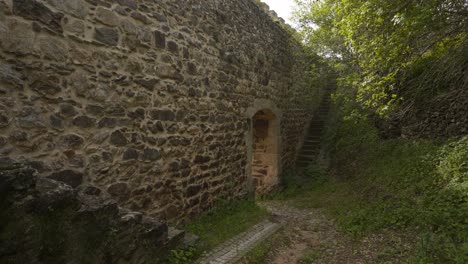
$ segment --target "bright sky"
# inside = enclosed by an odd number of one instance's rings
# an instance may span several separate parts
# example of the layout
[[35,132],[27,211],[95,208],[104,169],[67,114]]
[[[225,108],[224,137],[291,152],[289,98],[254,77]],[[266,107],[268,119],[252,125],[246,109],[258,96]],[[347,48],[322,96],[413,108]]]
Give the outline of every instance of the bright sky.
[[275,11],[279,16],[286,20],[286,22],[290,24],[291,25],[293,25],[291,21],[290,20],[292,13],[293,7],[295,4],[293,0],[263,0],[261,1],[269,5],[270,9]]

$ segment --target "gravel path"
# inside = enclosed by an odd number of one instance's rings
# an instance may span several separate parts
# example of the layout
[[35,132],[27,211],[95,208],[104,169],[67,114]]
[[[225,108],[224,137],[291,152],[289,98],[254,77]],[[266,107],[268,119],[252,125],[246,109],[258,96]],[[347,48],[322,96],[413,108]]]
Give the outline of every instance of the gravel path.
[[233,263],[250,264],[245,255],[258,244],[269,238],[271,245],[262,263],[269,264],[306,264],[310,263],[331,264],[398,263],[405,263],[407,257],[415,244],[416,237],[410,232],[403,234],[388,230],[355,239],[340,231],[333,220],[326,216],[322,209],[299,209],[290,205],[285,201],[260,202],[260,206],[264,207],[274,215],[275,221],[266,220],[256,225],[247,231],[224,243],[203,257],[198,263],[203,264],[228,264]]
[[[415,244],[415,236],[410,233],[402,234],[387,230],[357,239],[352,238],[338,229],[333,219],[328,218],[321,209],[297,209],[287,204],[287,202],[274,202],[262,202],[261,206],[265,207],[271,212],[276,215],[285,222],[284,227],[280,233],[276,234],[272,240],[272,245],[263,263],[274,264],[317,263],[325,263],[336,264],[347,263],[351,264],[360,263],[405,263],[406,257],[412,250],[411,245]],[[242,259],[239,263],[249,263],[246,259]]]

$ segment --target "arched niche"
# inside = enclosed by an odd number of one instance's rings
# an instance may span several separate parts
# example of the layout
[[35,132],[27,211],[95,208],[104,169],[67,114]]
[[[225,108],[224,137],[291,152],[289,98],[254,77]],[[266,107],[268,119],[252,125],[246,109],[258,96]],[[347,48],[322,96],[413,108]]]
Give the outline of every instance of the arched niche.
[[253,107],[247,109],[247,115],[250,123],[249,130],[246,136],[246,140],[248,153],[247,154],[248,163],[245,174],[249,175],[249,188],[250,192],[257,195],[266,194],[279,185],[279,175],[281,171],[280,152],[281,154],[281,134],[280,127],[281,113],[275,105],[271,101],[263,100],[256,100]]

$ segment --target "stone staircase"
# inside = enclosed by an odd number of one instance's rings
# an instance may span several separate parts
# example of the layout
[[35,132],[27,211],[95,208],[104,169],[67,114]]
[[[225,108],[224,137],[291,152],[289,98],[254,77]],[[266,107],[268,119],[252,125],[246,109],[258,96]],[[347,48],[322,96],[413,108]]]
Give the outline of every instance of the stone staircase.
[[300,168],[304,168],[311,164],[316,162],[320,152],[321,140],[324,128],[324,124],[326,119],[329,112],[330,104],[330,93],[328,92],[324,97],[321,103],[310,124],[307,136],[298,157],[296,165]]

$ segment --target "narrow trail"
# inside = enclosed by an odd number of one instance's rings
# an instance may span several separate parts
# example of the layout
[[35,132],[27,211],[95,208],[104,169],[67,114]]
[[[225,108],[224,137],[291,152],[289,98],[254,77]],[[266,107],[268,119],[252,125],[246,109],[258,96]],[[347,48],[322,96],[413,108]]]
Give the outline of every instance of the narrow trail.
[[[269,250],[261,261],[255,259],[255,263],[276,264],[305,264],[309,263],[332,264],[391,263],[401,263],[405,260],[401,258],[411,249],[407,241],[411,241],[411,234],[396,234],[390,230],[355,239],[344,232],[340,231],[333,219],[324,213],[325,209],[317,208],[298,209],[294,206],[294,199],[283,201],[265,201],[259,202],[260,206],[266,208],[274,217],[261,223],[243,233],[220,245],[215,249],[204,256],[198,263],[203,264],[228,264],[232,263],[251,264],[245,255],[257,245],[269,241]],[[330,108],[330,93],[327,93],[310,124],[307,136],[298,157],[297,168],[305,168],[317,163],[320,153],[322,136],[326,119]]]
[[[283,229],[271,238],[272,244],[270,250],[264,259],[263,263],[274,264],[315,263],[326,263],[335,264],[348,263],[352,264],[367,263],[401,263],[405,261],[399,257],[405,252],[411,248],[408,242],[412,239],[411,234],[402,235],[394,233],[390,230],[356,239],[351,238],[351,237],[338,229],[334,220],[326,216],[322,209],[298,209],[288,205],[288,201],[268,201],[260,204],[283,220]],[[246,264],[250,262],[244,260],[239,263]]]
[[[265,263],[279,264],[290,263],[298,263],[309,251],[313,253],[312,249],[325,247],[330,249],[325,251],[331,253],[330,256],[336,256],[336,251],[342,251],[346,247],[338,245],[339,239],[333,221],[324,216],[320,209],[306,210],[297,209],[287,205],[286,203],[274,202],[266,202],[261,204],[272,213],[279,216],[287,222],[284,227],[280,235],[282,243],[278,243],[273,246],[273,250],[268,254]],[[334,259],[336,264],[339,259]]]

